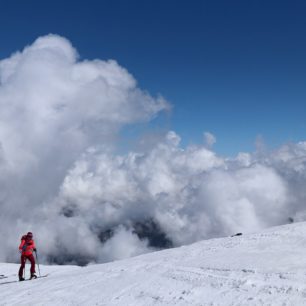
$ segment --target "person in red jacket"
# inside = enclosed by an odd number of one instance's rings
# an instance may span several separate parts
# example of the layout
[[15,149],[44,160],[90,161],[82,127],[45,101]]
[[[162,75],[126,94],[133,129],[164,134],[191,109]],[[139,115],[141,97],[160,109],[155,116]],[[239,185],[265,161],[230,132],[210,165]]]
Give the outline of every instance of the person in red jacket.
[[20,281],[24,281],[23,272],[25,268],[25,264],[27,259],[30,261],[31,265],[30,271],[31,273],[31,279],[33,278],[37,278],[35,270],[35,259],[33,255],[33,251],[36,252],[36,248],[35,243],[33,239],[33,233],[29,232],[21,238],[21,242],[19,248],[19,250],[21,254],[21,265],[19,271],[19,279]]

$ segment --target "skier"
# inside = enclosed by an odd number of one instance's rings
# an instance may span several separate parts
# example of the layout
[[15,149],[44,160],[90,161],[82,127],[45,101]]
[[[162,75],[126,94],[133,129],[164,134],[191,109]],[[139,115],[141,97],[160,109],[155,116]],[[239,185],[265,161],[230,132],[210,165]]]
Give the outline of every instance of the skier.
[[31,275],[30,279],[37,278],[35,270],[35,259],[33,255],[33,251],[36,252],[36,248],[35,243],[33,239],[33,233],[29,232],[21,238],[21,242],[19,248],[19,250],[21,254],[21,265],[19,271],[19,280],[24,282],[25,278],[23,276],[23,272],[25,268],[25,264],[27,259],[31,262],[31,267],[30,269]]

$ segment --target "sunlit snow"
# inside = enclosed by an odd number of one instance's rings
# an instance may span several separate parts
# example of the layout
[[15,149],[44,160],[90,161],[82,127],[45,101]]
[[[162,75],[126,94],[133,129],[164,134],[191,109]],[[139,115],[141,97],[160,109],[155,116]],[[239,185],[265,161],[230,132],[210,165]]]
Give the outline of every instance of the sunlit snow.
[[[202,241],[189,246],[156,252],[120,261],[84,267],[70,266],[40,266],[41,273],[50,275],[45,278],[19,283],[19,282],[0,285],[0,305],[105,305],[140,306],[159,305],[213,305],[306,305],[306,223],[303,222],[269,229],[260,233]],[[16,280],[18,265],[3,263],[0,266],[0,274],[8,277],[0,280],[1,283]]]

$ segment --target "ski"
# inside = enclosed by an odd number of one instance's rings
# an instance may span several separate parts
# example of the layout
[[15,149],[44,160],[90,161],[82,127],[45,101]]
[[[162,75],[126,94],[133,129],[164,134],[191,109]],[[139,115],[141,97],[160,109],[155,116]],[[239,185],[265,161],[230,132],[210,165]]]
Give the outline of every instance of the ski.
[[14,283],[21,283],[27,281],[32,281],[36,279],[43,278],[47,277],[49,274],[45,274],[47,275],[37,276],[37,278],[27,279],[26,279],[23,281],[16,280],[12,281],[0,282],[0,285],[2,285]]
[[0,275],[0,280],[3,279],[8,278],[8,276]]

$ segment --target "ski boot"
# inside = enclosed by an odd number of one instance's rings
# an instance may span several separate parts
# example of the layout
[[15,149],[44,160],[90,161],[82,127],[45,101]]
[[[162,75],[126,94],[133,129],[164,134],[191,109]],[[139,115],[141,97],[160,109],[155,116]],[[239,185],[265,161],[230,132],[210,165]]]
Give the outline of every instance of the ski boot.
[[23,277],[19,277],[19,281],[24,281],[26,279]]
[[37,278],[36,274],[31,274],[30,280],[35,279]]

